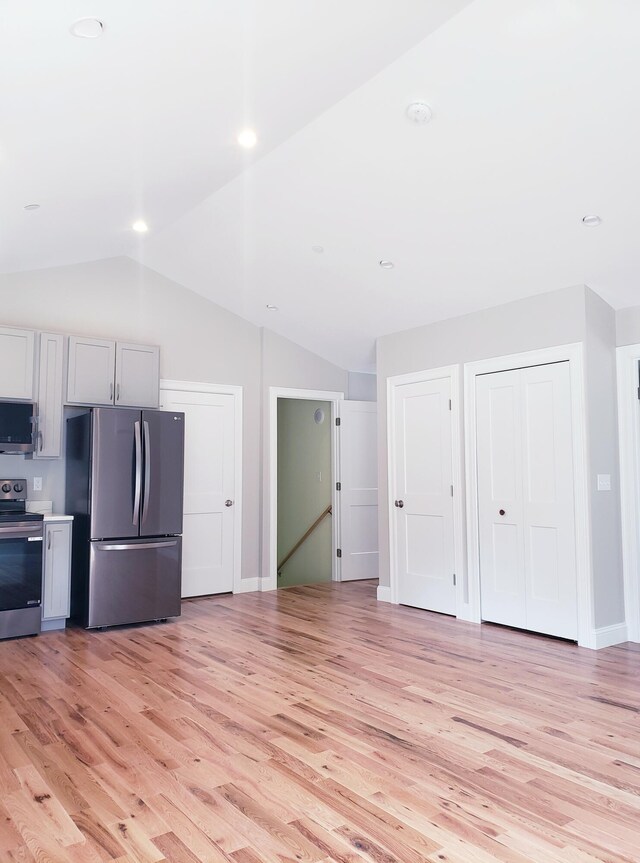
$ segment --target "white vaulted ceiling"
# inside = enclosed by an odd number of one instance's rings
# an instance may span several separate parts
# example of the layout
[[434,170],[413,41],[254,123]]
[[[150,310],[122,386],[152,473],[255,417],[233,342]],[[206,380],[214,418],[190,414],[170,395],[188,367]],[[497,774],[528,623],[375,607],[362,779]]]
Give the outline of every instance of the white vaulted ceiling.
[[[517,0],[210,0],[198,2],[4,0],[0,5],[0,259],[4,271],[55,265],[128,253],[154,269],[260,325],[267,326],[346,368],[369,369],[376,336],[576,283],[588,283],[615,307],[636,304],[640,267],[635,181],[639,137],[640,5],[632,0]],[[99,40],[76,40],[67,34],[70,22],[87,14],[103,18],[107,27]],[[418,98],[433,106],[432,123],[417,127],[404,116],[408,103]],[[248,154],[237,147],[234,137],[244,125],[256,128],[260,145]],[[148,220],[150,233],[134,240],[129,225],[138,216]],[[587,229],[580,220],[590,212],[602,216],[601,226]],[[21,209],[33,201],[43,205],[36,213]],[[394,261],[394,269],[380,269],[379,259]]]

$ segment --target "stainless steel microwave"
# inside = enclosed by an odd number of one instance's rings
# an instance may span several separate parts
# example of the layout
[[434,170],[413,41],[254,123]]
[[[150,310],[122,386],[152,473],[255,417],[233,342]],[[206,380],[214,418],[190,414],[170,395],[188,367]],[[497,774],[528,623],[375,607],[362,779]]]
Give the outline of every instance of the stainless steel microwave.
[[29,453],[34,451],[34,433],[37,411],[36,403],[22,402],[0,401],[0,453]]

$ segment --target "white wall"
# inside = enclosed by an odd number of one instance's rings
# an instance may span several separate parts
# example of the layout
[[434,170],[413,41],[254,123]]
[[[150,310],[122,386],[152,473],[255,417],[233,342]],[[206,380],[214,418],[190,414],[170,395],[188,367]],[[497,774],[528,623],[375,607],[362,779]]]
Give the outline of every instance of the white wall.
[[[620,524],[617,489],[617,441],[614,368],[615,360],[614,311],[588,288],[576,286],[380,338],[377,345],[378,402],[379,406],[379,469],[380,585],[389,584],[389,562],[386,387],[389,376],[430,369],[559,345],[582,342],[585,350],[589,453],[590,508],[594,525],[592,529],[595,613],[596,627],[620,623],[623,595],[620,556]],[[611,474],[616,487],[607,497],[595,491],[596,472]],[[462,424],[462,395],[458,394]]]
[[615,312],[616,326],[616,344],[620,346],[640,344],[640,305],[619,310]]
[[[346,382],[346,373],[288,341],[267,336],[264,349],[261,329],[132,260],[123,257],[76,265],[0,276],[0,319],[3,324],[62,332],[160,344],[162,378],[240,385],[244,388],[243,491],[243,577],[255,577],[260,573],[262,420],[263,381],[271,381],[273,385],[315,387],[320,382]],[[33,462],[14,456],[0,456],[0,471],[23,476],[44,476],[45,486],[41,499],[54,499],[58,512],[64,507],[63,460]]]

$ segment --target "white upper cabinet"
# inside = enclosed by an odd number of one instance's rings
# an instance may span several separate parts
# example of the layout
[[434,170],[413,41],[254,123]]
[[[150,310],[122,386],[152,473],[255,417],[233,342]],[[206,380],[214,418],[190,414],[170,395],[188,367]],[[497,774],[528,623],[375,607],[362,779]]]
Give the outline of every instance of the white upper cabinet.
[[67,385],[67,402],[71,404],[92,405],[109,405],[114,404],[115,342],[110,340],[70,336]]
[[159,407],[159,347],[126,343],[109,340],[71,336],[69,340],[69,351],[67,389],[67,403],[85,405],[113,405],[127,407]]
[[116,348],[115,405],[120,406],[128,406],[157,408],[159,404],[159,347],[118,342]]
[[38,410],[38,419],[34,458],[58,458],[61,454],[63,419],[64,350],[65,337],[60,334],[40,333],[39,341],[38,390],[37,394]]
[[34,368],[35,332],[30,330],[6,327],[0,327],[0,399],[34,400]]

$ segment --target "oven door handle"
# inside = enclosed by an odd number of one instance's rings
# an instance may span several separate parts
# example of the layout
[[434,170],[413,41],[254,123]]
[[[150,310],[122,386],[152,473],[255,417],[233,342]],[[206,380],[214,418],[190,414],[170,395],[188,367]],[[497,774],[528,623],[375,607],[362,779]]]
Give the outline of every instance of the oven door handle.
[[9,526],[0,526],[0,540],[13,539],[29,539],[35,541],[42,540],[42,527],[39,525],[35,526],[28,524],[16,524]]

